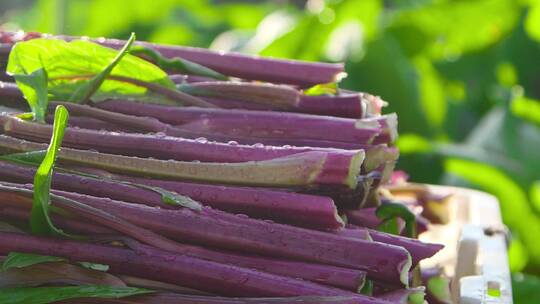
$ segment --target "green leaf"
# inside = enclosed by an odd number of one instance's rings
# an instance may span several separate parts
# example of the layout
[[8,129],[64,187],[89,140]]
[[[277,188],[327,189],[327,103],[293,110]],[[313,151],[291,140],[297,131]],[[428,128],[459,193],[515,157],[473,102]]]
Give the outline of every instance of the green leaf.
[[132,33],[129,39],[123,47],[109,65],[107,65],[105,69],[91,79],[75,90],[73,94],[69,99],[70,102],[81,103],[86,103],[90,98],[99,88],[110,74],[114,68],[115,68],[128,52],[136,37],[134,33]]
[[[48,76],[48,90],[50,98],[57,100],[68,100],[76,90],[86,91],[83,88],[89,80],[103,72],[107,72],[107,68],[122,54],[121,60],[117,63],[110,72],[110,77],[104,80],[92,97],[92,101],[101,101],[108,98],[139,98],[144,100],[153,94],[147,87],[123,81],[110,79],[114,77],[135,79],[140,82],[169,89],[175,89],[174,83],[169,79],[167,73],[151,63],[133,55],[120,53],[114,50],[89,41],[79,40],[68,42],[56,39],[40,38],[17,43],[13,47],[10,53],[7,69],[8,73],[13,75],[30,73],[43,68]],[[177,104],[165,98],[151,101],[167,104]]]
[[[174,192],[170,191],[157,187],[148,187],[152,190],[160,194],[163,202],[170,205],[175,206],[179,206],[187,208],[198,211],[202,211],[202,205],[198,202],[186,196],[180,195]],[[146,185],[144,185],[129,183],[129,184],[138,187],[142,187]]]
[[78,263],[83,267],[89,269],[98,271],[107,272],[109,269],[109,265],[99,264],[97,263],[83,262]]
[[395,235],[400,235],[400,226],[398,220],[395,218],[391,218],[382,222],[377,228],[377,230],[383,232]]
[[406,232],[409,237],[415,238],[417,234],[416,231],[416,216],[410,211],[408,207],[403,204],[399,203],[385,203],[376,208],[376,216],[384,221],[396,218],[402,218],[405,222],[405,228]]
[[12,74],[19,88],[23,94],[32,112],[34,121],[45,122],[45,116],[47,112],[48,101],[47,86],[48,78],[47,73],[43,68],[39,68],[28,74],[24,71],[19,71],[23,73]]
[[31,113],[21,113],[16,115],[16,117],[17,117],[23,120],[30,121],[34,119],[34,114],[30,112]]
[[149,59],[162,69],[191,75],[196,75],[221,80],[228,80],[228,77],[222,74],[197,63],[178,57],[176,57],[169,59],[157,51],[150,48],[139,45],[131,47],[130,54]]
[[368,296],[372,296],[373,294],[373,281],[371,280],[366,280],[360,291],[360,295],[361,294]]
[[143,294],[152,293],[153,291],[147,289],[130,287],[96,286],[98,285],[84,285],[82,286],[56,287],[28,287],[8,288],[0,289],[0,303],[21,304],[46,304],[69,299],[84,298],[110,298],[114,299]]
[[55,114],[52,137],[43,161],[38,168],[34,180],[34,197],[31,212],[30,221],[30,225],[32,233],[42,235],[57,234],[67,236],[64,232],[54,226],[49,216],[50,202],[50,194],[52,175],[58,153],[60,149],[62,142],[69,115],[65,107],[59,105],[56,109]]
[[65,261],[65,259],[59,257],[40,255],[24,253],[12,252],[7,256],[2,265],[2,271],[12,268],[22,268],[30,266],[41,263]]
[[8,154],[4,155],[0,155],[0,160],[3,160],[26,165],[32,165],[36,166],[40,165],[44,158],[47,152],[45,149],[40,151],[35,151],[16,153]]
[[332,95],[336,95],[338,91],[338,84],[334,82],[330,83],[322,84],[318,84],[307,89],[303,91],[304,96],[305,95],[311,96]]

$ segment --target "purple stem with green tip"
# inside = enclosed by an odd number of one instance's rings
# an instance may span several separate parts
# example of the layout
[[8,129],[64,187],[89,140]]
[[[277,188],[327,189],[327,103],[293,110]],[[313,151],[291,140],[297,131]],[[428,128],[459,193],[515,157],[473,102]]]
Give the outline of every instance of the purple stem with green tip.
[[[362,153],[347,156],[342,154],[330,154],[320,151],[306,152],[264,161],[251,161],[239,163],[206,163],[166,160],[161,160],[100,153],[92,151],[63,148],[59,155],[59,161],[81,166],[93,167],[119,173],[178,180],[184,180],[201,181],[218,184],[231,184],[251,186],[282,187],[298,187],[318,185],[325,185],[352,189],[356,189],[356,179],[360,172],[360,167],[363,157]],[[42,150],[46,150],[46,145],[23,140],[0,134],[0,151],[17,152],[24,152]],[[8,133],[11,128],[10,124],[2,124]],[[0,115],[0,120],[6,117]],[[32,136],[32,132],[26,134]]]

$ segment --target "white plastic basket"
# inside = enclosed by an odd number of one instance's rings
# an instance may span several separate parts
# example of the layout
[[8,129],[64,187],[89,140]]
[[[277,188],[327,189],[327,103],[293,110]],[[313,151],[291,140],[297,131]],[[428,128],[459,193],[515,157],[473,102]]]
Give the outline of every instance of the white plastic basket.
[[453,302],[461,304],[512,304],[511,280],[507,252],[507,231],[502,222],[498,200],[493,196],[483,192],[462,188],[439,186],[428,186],[432,191],[439,194],[454,194],[449,206],[449,224],[443,225],[432,225],[429,230],[421,235],[420,239],[425,241],[443,243],[446,247],[434,257],[422,262],[421,266],[426,267],[443,266],[445,274],[452,278],[451,289]]

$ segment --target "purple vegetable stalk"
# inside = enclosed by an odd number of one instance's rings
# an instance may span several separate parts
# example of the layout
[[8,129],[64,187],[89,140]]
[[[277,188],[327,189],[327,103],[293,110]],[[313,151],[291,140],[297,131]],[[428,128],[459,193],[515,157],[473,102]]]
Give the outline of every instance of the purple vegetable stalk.
[[[363,286],[365,277],[365,272],[359,270],[319,264],[279,259],[250,255],[242,255],[237,253],[217,251],[191,245],[177,244],[175,252],[179,254],[184,254],[221,263],[235,265],[241,267],[255,269],[266,272],[289,277],[298,278],[318,283],[356,292]],[[82,221],[79,217],[70,218],[53,215],[53,222],[62,228],[81,233],[93,235],[115,235],[115,232],[97,225]],[[21,221],[27,221],[29,217],[29,206],[12,207],[10,203],[8,206],[0,206],[0,218]],[[133,250],[151,251],[151,247],[137,243]],[[131,243],[136,242],[131,239]],[[22,200],[20,204],[24,203]]]
[[[303,152],[314,151],[322,151],[333,154],[339,154],[346,158],[359,152],[358,150],[348,151],[341,149],[328,148],[292,147],[288,146],[276,147],[265,146],[261,144],[250,145],[237,145],[232,142],[228,143],[211,142],[204,139],[189,139],[155,135],[148,135],[76,129],[68,128],[65,135],[64,144],[71,147],[87,149],[94,149],[103,152],[144,157],[153,157],[163,159],[173,159],[186,161],[193,160],[216,162],[240,162],[254,160],[266,160]],[[66,104],[70,111],[84,114],[103,115],[95,112],[105,112],[104,116],[110,117],[112,122],[127,121],[123,126],[134,128],[139,127],[146,131],[156,131],[167,130],[167,125],[150,118],[135,117],[96,109],[85,106]],[[1,116],[0,122],[3,122],[5,133],[34,140],[48,141],[52,127],[23,121],[13,117]],[[389,175],[385,173],[391,168],[398,156],[398,152],[396,148],[379,145],[374,146],[366,145],[361,145],[366,151],[368,157],[363,164],[363,173],[381,168],[384,177]]]
[[[356,144],[369,143],[371,138],[383,130],[383,137],[392,132],[386,128],[395,125],[395,117],[390,115],[360,120],[336,117],[282,112],[259,111],[236,109],[217,109],[190,107],[177,107],[149,104],[134,103],[127,101],[118,101],[114,100],[96,104],[97,107],[111,111],[130,115],[152,117],[185,130],[206,132],[210,133],[221,132],[221,134],[257,138],[306,139],[353,143]],[[227,126],[230,122],[234,125]]]
[[[190,197],[214,208],[235,213],[242,213],[257,218],[271,219],[280,222],[324,230],[328,229],[332,230],[344,227],[332,199],[325,197],[272,190],[261,188],[252,188],[199,184],[124,177],[116,177],[101,179],[96,179],[68,173],[61,173],[57,171],[54,175],[52,185],[54,189],[85,194],[133,203],[141,203],[168,209],[174,208],[164,203],[160,194],[151,190],[121,183],[121,181],[127,179],[132,182],[144,185],[157,187]],[[21,183],[31,183],[36,169],[0,161],[0,171],[5,173],[0,176],[0,180]]]
[[207,101],[223,108],[232,108],[237,107],[249,109],[258,107],[269,110],[277,110],[343,117],[361,118],[373,115],[379,115],[383,102],[380,98],[365,93],[349,92],[341,92],[336,95],[309,96],[291,87],[279,85],[242,82],[204,81],[206,82],[184,83],[179,87],[186,92],[201,97],[211,97]]
[[[115,231],[107,228],[83,221],[79,219],[75,220],[70,218],[63,217],[52,213],[51,217],[53,222],[62,229],[72,232],[94,235],[111,235],[115,233]],[[28,222],[30,209],[19,206],[5,205],[0,205],[0,218],[8,219],[26,223]],[[1,195],[5,197],[5,194]]]
[[236,298],[226,297],[204,296],[189,295],[173,293],[158,293],[148,295],[131,297],[119,299],[77,299],[76,303],[72,301],[62,301],[57,304],[287,304],[293,303],[304,304],[388,304],[393,303],[388,301],[371,297],[363,296],[360,298],[353,296],[333,296],[329,297],[313,296],[285,297],[259,298]]
[[[94,167],[115,172],[179,180],[188,180],[230,184],[268,186],[278,187],[282,186],[333,185],[341,187],[345,186],[352,189],[356,188],[356,178],[359,174],[361,161],[363,157],[362,153],[346,156],[339,154],[331,154],[320,151],[307,152],[265,161],[252,161],[240,163],[207,163],[172,161],[161,160],[100,153],[92,151],[63,148],[59,156],[60,161],[78,165]],[[0,151],[25,152],[46,149],[46,145],[29,142],[0,134]],[[4,131],[10,133],[11,128],[10,124],[4,124]]]
[[[179,57],[200,64],[223,74],[245,79],[265,81],[276,83],[281,83],[294,84],[304,86],[309,86],[321,83],[325,83],[334,82],[343,76],[343,64],[335,64],[278,59],[274,59],[235,53],[221,53],[201,48],[159,45],[145,42],[136,42],[135,44],[142,45],[153,49],[159,52],[164,56],[170,58]],[[111,48],[120,48],[125,42],[121,40],[109,39],[104,40],[99,39],[95,41]]]
[[[198,212],[189,209],[169,210],[77,194],[53,190],[53,203],[58,202],[62,203],[62,208],[72,207],[64,204],[61,198],[66,198],[107,214],[108,217],[118,218],[130,224],[116,224],[111,227],[149,244],[168,250],[178,251],[178,244],[172,244],[166,239],[160,237],[161,235],[184,242],[254,254],[259,254],[276,257],[357,269],[366,271],[369,277],[393,284],[407,284],[411,260],[409,253],[403,248],[391,245],[346,237],[342,237],[331,233],[321,232],[237,216],[206,208]],[[154,236],[145,229],[159,233]],[[128,226],[134,226],[133,230],[126,230]],[[144,235],[135,234],[138,230]]]
[[223,248],[278,257],[288,258],[364,270],[372,277],[383,281],[406,284],[408,279],[408,271],[411,263],[410,256],[406,250],[396,246],[362,240],[341,237],[333,234],[273,223],[232,215],[205,207],[202,212],[196,212],[188,209],[172,210],[165,210],[142,205],[133,204],[76,194],[57,191],[52,192],[79,201],[117,216],[135,224],[169,237],[183,241]]
[[[113,132],[96,132],[96,130],[86,130],[67,128],[64,140],[66,146],[78,147],[92,149],[109,153],[117,153],[125,155],[133,155],[143,157],[153,157],[165,159],[172,159],[188,161],[193,160],[208,162],[239,162],[267,160],[304,152],[321,151],[335,158],[348,158],[360,154],[362,150],[348,151],[341,149],[316,149],[292,147],[278,147],[259,145],[240,145],[232,142],[228,143],[211,142],[205,139],[196,140],[157,135],[149,135]],[[51,135],[51,126],[28,122],[9,116],[0,115],[0,125],[5,129],[3,133],[34,140],[46,141]]]
[[[289,60],[266,58],[236,53],[222,53],[200,48],[160,45],[144,42],[137,42],[134,44],[148,47],[157,51],[167,58],[179,57],[199,64],[226,75],[247,79],[281,83],[295,84],[305,86],[309,86],[321,83],[327,83],[336,81],[343,76],[343,64],[335,64]],[[92,41],[109,47],[120,49],[125,43],[125,41],[113,39],[106,39],[100,38]],[[69,40],[80,39],[80,37],[54,36],[41,35],[39,34],[29,38],[48,37]],[[3,56],[9,55],[10,46],[3,45]]]
[[257,187],[243,187],[181,182],[113,174],[100,170],[91,170],[80,168],[81,171],[100,176],[142,184],[154,186],[188,196],[214,208],[235,213],[245,213],[257,218],[264,218],[276,211],[265,211],[265,213],[258,213],[254,209],[249,212],[243,212],[253,201],[272,209],[282,209],[275,204],[279,200],[283,205],[298,206],[298,212],[293,214],[281,215],[283,219],[276,221],[280,222],[287,218],[295,222],[295,225],[304,226],[310,226],[306,224],[298,224],[304,222],[303,213],[310,217],[314,209],[309,207],[311,202],[317,205],[322,204],[329,204],[328,200],[333,200],[338,207],[351,207],[358,208],[364,201],[370,190],[371,179],[364,176],[358,177],[356,188],[352,191],[337,187],[325,187],[317,186],[309,187],[268,189]]
[[[384,243],[402,247],[408,250],[411,255],[413,263],[412,267],[416,266],[419,261],[433,256],[444,247],[442,244],[426,243],[419,240],[402,236],[394,235],[372,229],[366,229],[358,227],[346,228],[342,234],[351,234],[356,233],[360,239],[364,233],[368,233],[372,240],[376,242]],[[353,232],[357,230],[362,232]]]
[[[289,112],[293,112],[311,114],[315,116],[332,116],[357,119],[380,115],[383,101],[377,97],[366,93],[350,92],[344,92],[337,95],[309,96],[301,94],[297,91],[288,87],[278,86],[272,86],[278,94],[282,92],[286,94],[280,94],[280,100],[285,100],[285,103],[275,103],[277,97],[264,95],[263,96],[265,103],[259,103],[253,102],[253,98],[246,99],[245,92],[240,95],[235,99],[219,97],[212,97],[202,96],[198,98],[207,102],[206,103],[225,109],[263,110],[268,111],[285,110]],[[0,88],[0,95],[14,101],[18,100],[22,101],[23,97],[18,88],[14,83],[5,82]],[[202,84],[196,84],[195,85],[202,86]],[[181,107],[171,107],[174,108],[183,108]],[[135,102],[127,101],[131,103]]]
[[179,285],[228,296],[291,296],[308,295],[331,296],[343,295],[361,297],[350,292],[332,288],[310,282],[279,276],[258,271],[219,263],[179,254],[175,254],[155,249],[150,252],[146,251],[137,252],[127,249],[72,241],[38,237],[15,233],[0,232],[0,254],[6,254],[12,251],[65,257],[72,261],[81,261],[105,264],[110,266],[110,271],[114,273],[137,276]]
[[[363,209],[347,210],[345,211],[345,215],[348,223],[354,225],[367,228],[376,229],[382,224],[382,220],[375,215],[376,208],[361,208]],[[404,226],[404,222],[399,220],[400,226]],[[403,229],[401,227],[400,231]]]

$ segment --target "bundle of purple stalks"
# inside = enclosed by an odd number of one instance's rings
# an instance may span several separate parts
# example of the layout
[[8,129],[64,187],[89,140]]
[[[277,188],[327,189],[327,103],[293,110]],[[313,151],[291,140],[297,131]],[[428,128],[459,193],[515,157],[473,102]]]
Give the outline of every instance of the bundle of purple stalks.
[[420,242],[417,237],[435,217],[426,215],[422,201],[403,201],[392,195],[390,183],[399,152],[394,144],[397,137],[397,115],[380,113],[385,103],[377,96],[338,88],[339,79],[344,76],[344,65],[267,58],[188,47],[153,44],[135,41],[134,34],[128,41],[43,35],[38,33],[0,32],[0,61],[4,82],[0,82],[0,193],[0,303],[341,303],[424,303],[424,295],[419,262],[436,254],[443,245]]

